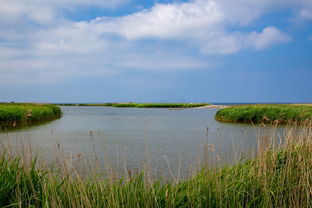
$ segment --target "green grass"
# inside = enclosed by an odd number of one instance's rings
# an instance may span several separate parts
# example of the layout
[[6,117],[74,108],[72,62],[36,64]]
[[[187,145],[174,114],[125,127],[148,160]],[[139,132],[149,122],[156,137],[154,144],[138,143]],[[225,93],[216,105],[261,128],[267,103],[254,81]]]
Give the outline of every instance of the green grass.
[[7,128],[20,127],[26,125],[30,125],[41,122],[48,121],[61,117],[61,110],[58,106],[49,104],[41,104],[21,103],[0,103],[0,128]]
[[312,119],[312,105],[305,105],[283,104],[256,104],[254,105],[242,105],[234,106],[227,108],[219,110],[216,114],[215,118],[219,121],[228,122],[251,123],[272,123],[276,122],[282,124],[298,122],[301,123]]
[[59,104],[62,106],[104,106],[119,107],[138,108],[192,108],[205,106],[211,104],[203,103],[101,103],[97,104]]
[[312,206],[312,130],[310,126],[300,129],[292,128],[285,136],[285,141],[279,149],[273,149],[272,144],[263,143],[259,148],[258,157],[248,160],[242,160],[233,166],[214,168],[205,168],[194,177],[184,181],[176,182],[158,182],[150,179],[149,174],[144,173],[132,176],[128,174],[125,178],[118,180],[103,177],[95,172],[88,178],[81,177],[75,169],[63,165],[67,162],[59,162],[60,167],[52,170],[40,168],[39,162],[35,159],[25,160],[28,157],[9,154],[9,150],[4,148],[0,156],[0,207],[129,207],[150,207],[154,208],[161,207],[263,207],[296,207],[307,208]]

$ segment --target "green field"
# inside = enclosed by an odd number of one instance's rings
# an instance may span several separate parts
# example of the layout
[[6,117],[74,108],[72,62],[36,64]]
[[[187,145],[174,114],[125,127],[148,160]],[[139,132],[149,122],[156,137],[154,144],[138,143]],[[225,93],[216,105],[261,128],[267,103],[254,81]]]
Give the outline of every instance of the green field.
[[6,128],[23,127],[21,126],[30,125],[46,121],[49,121],[61,117],[61,110],[58,106],[50,104],[41,104],[21,103],[0,103],[0,125],[1,129]]
[[53,169],[43,168],[36,158],[32,159],[23,153],[29,151],[21,151],[21,156],[11,153],[10,149],[5,148],[0,150],[0,207],[103,207],[149,207],[153,208],[162,207],[247,207],[294,207],[307,208],[312,207],[312,194],[311,190],[312,184],[312,131],[311,126],[297,131],[291,128],[282,147],[274,150],[272,144],[263,143],[258,150],[258,157],[249,160],[242,158],[236,165],[225,167],[211,168],[205,165],[197,175],[185,181],[160,182],[154,180],[148,173],[136,174],[126,171],[124,178],[120,180],[113,176],[104,178],[93,166],[86,169],[90,170],[90,177],[83,177],[62,157],[56,157],[61,161],[56,161]]
[[215,118],[219,121],[226,122],[251,123],[273,123],[284,124],[297,122],[302,123],[306,122],[308,120],[312,120],[312,105],[278,104],[255,104],[253,105],[241,105],[233,106],[219,110],[216,114]]
[[98,104],[60,104],[58,105],[65,106],[103,106],[118,107],[137,108],[192,108],[206,106],[211,104],[205,103],[100,103]]

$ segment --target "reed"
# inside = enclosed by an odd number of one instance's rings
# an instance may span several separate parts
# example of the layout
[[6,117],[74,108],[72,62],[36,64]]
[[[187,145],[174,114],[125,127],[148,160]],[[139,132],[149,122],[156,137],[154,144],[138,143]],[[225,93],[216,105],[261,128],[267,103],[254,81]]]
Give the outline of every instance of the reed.
[[[84,177],[71,164],[64,160],[62,155],[57,155],[58,160],[53,165],[48,167],[42,164],[27,145],[23,145],[19,151],[12,151],[11,147],[1,141],[0,156],[0,207],[300,207],[307,208],[312,206],[312,126],[310,122],[305,125],[294,125],[288,127],[284,134],[280,135],[282,143],[275,143],[276,132],[272,133],[271,139],[267,140],[260,139],[256,157],[248,159],[243,158],[238,162],[231,166],[210,167],[205,164],[200,172],[193,177],[183,181],[162,182],[151,178],[147,171],[132,175],[125,171],[125,176],[117,180],[115,176],[104,177],[102,173],[98,171],[96,165],[89,168],[90,172],[89,177]],[[208,157],[202,161],[208,161]]]
[[9,128],[19,127],[52,120],[61,117],[61,110],[58,106],[50,104],[43,104],[23,103],[0,103],[0,129]]
[[216,114],[215,118],[219,121],[226,122],[251,123],[273,123],[275,122],[281,124],[304,122],[312,119],[312,105],[286,104],[255,104],[253,105],[243,105],[233,106],[219,110]]

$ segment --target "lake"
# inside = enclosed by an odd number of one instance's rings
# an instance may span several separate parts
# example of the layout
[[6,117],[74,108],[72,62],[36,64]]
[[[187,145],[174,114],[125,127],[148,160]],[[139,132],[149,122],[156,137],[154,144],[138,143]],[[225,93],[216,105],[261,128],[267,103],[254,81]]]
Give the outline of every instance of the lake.
[[37,152],[48,162],[54,159],[60,146],[65,157],[70,157],[79,168],[79,161],[86,159],[91,161],[97,160],[102,170],[113,168],[118,174],[126,169],[133,171],[141,170],[146,166],[150,167],[155,175],[170,179],[171,175],[178,175],[182,178],[190,176],[193,172],[199,160],[205,152],[204,146],[210,151],[210,160],[228,163],[239,160],[241,155],[245,153],[249,155],[257,147],[259,130],[262,136],[271,134],[269,129],[245,124],[234,124],[217,122],[214,118],[217,109],[189,109],[177,110],[161,109],[129,108],[62,106],[63,118],[41,125],[33,126],[28,129],[23,129],[1,134],[1,140],[9,139],[11,141],[19,140],[26,141],[30,139],[33,149]]

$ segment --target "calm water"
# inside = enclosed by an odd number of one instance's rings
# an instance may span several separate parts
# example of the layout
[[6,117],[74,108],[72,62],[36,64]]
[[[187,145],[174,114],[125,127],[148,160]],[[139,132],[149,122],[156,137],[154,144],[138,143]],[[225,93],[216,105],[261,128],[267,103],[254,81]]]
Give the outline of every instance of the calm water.
[[[105,169],[110,162],[116,170],[124,170],[125,165],[131,170],[142,169],[147,162],[154,169],[156,174],[165,177],[170,176],[169,165],[175,174],[180,166],[182,178],[188,176],[195,165],[197,160],[203,153],[203,144],[208,143],[209,149],[215,149],[210,158],[216,158],[226,162],[238,159],[238,154],[243,152],[250,153],[257,146],[257,133],[260,127],[249,125],[221,123],[213,120],[217,109],[189,109],[181,110],[124,108],[66,106],[62,107],[63,115],[61,119],[43,125],[30,127],[28,131],[24,129],[0,135],[1,140],[7,138],[13,141],[30,139],[34,149],[41,152],[42,156],[48,161],[54,158],[59,143],[66,155],[71,155],[74,161],[83,158],[87,158],[91,160],[97,156],[101,166]],[[262,133],[268,131],[261,129]]]

